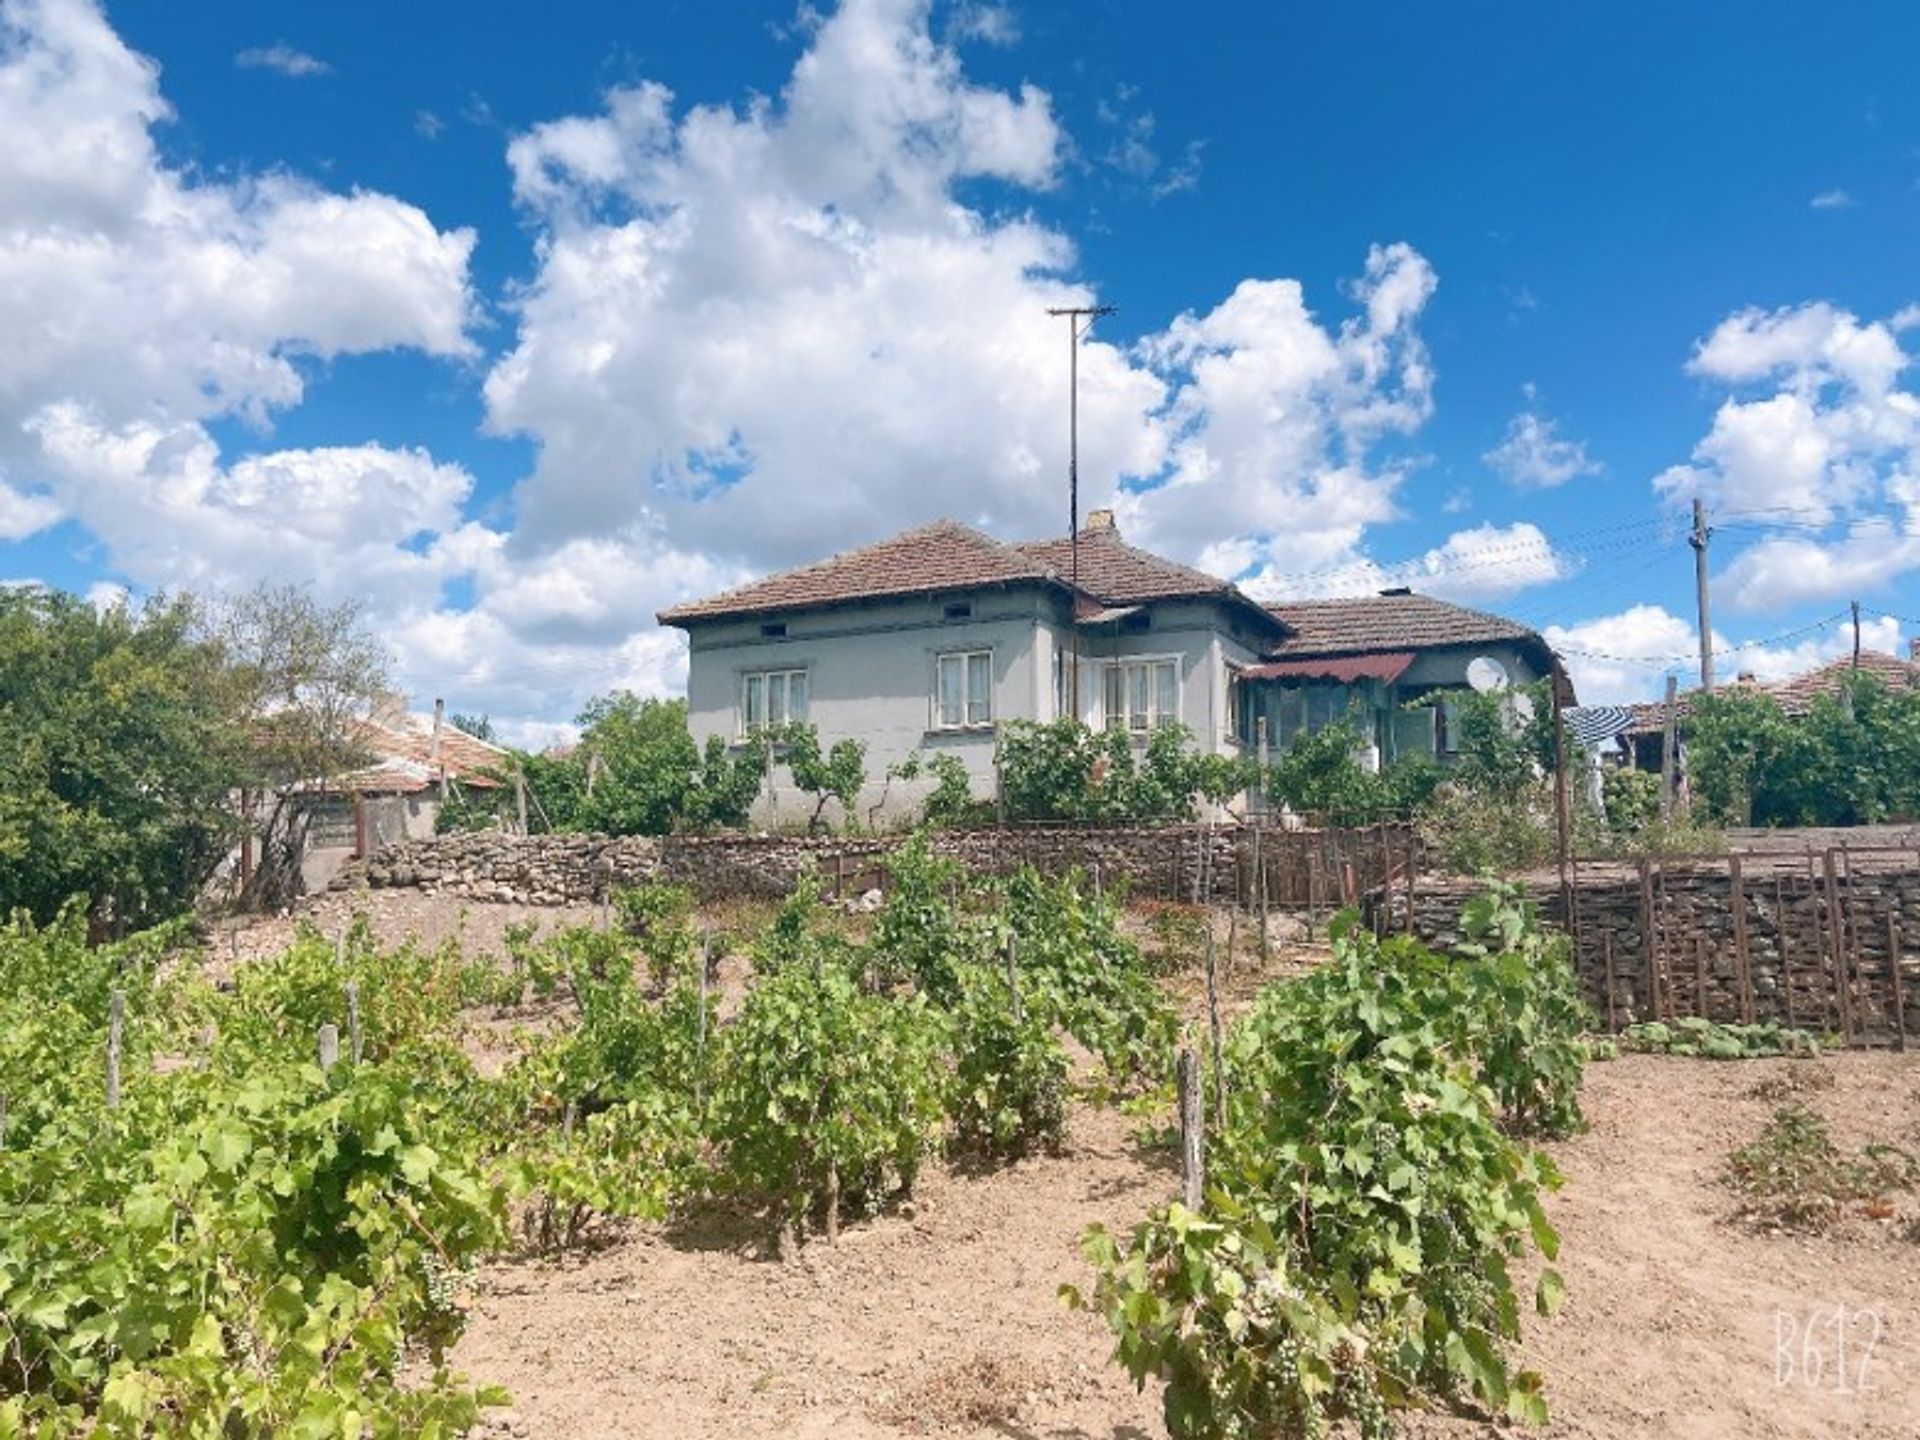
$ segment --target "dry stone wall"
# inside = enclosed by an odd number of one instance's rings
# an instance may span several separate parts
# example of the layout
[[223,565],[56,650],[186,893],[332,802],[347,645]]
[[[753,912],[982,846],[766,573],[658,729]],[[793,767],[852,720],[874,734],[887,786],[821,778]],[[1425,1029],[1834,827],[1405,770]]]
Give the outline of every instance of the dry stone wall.
[[[1700,1016],[1725,1023],[1769,1021],[1830,1033],[1861,1043],[1920,1042],[1920,857],[1863,857],[1838,851],[1830,868],[1824,856],[1778,863],[1756,860],[1612,868],[1581,876],[1574,890],[1577,969],[1595,1015],[1614,1028],[1645,1020]],[[1460,910],[1472,889],[1423,881],[1412,900],[1412,932],[1442,947],[1456,941]],[[1408,928],[1407,894],[1382,892],[1370,897],[1370,916],[1377,929],[1398,932]],[[1532,892],[1547,919],[1564,927],[1565,905],[1556,883],[1537,880]]]
[[[657,881],[685,885],[703,899],[784,898],[807,868],[817,869],[832,890],[862,891],[884,885],[884,860],[906,841],[899,835],[864,837],[739,836],[646,838],[581,835],[511,836],[494,830],[398,842],[340,874],[332,889],[417,887],[479,901],[547,905],[595,901],[613,887]],[[1050,874],[1075,867],[1100,873],[1103,885],[1125,883],[1133,894],[1165,898],[1226,900],[1245,876],[1239,859],[1249,843],[1237,828],[1192,825],[1136,829],[1021,828],[932,832],[931,849],[983,874],[1008,875],[1027,862]]]

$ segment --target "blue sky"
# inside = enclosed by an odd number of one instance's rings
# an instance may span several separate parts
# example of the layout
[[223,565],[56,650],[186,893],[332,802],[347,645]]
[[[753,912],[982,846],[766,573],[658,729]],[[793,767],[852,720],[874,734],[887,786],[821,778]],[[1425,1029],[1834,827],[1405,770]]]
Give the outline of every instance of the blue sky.
[[27,342],[0,364],[0,576],[74,588],[211,589],[289,578],[366,601],[410,688],[540,735],[614,684],[670,693],[685,673],[679,639],[650,620],[671,601],[947,513],[1023,538],[1063,520],[1065,337],[1045,306],[1089,299],[1120,306],[1083,352],[1084,479],[1133,537],[1280,595],[1411,584],[1549,627],[1590,699],[1650,694],[1696,645],[1682,511],[1696,492],[1711,506],[1720,667],[1785,674],[1851,643],[1832,617],[1863,601],[1870,645],[1904,645],[1920,618],[1920,409],[1909,359],[1919,332],[1920,102],[1909,78],[1920,18],[1901,5],[1567,7],[1395,5],[1231,8],[861,1],[804,13],[786,4],[285,6],[0,0],[0,124],[46,144],[0,160],[0,320]]

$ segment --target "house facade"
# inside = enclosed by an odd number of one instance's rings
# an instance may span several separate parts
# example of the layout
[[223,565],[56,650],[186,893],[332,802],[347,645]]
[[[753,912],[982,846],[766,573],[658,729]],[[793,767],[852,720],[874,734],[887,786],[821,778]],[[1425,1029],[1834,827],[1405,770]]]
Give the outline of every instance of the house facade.
[[[866,743],[869,782],[860,819],[903,816],[917,808],[928,784],[887,783],[887,769],[913,754],[952,754],[965,762],[979,796],[992,795],[997,728],[1010,720],[1049,722],[1073,713],[1092,727],[1118,726],[1143,741],[1159,725],[1182,723],[1202,750],[1227,754],[1255,744],[1263,717],[1272,746],[1359,709],[1383,761],[1421,743],[1419,726],[1402,724],[1397,705],[1421,687],[1463,686],[1469,659],[1497,652],[1518,684],[1544,673],[1552,658],[1538,635],[1506,621],[1410,594],[1267,608],[1227,581],[1126,544],[1107,512],[1095,512],[1077,539],[1005,544],[957,522],[943,521],[660,614],[689,636],[688,718],[698,743],[713,735],[746,746],[788,721],[812,723],[826,745],[848,736]],[[762,823],[810,811],[776,766]],[[1443,731],[1427,713],[1429,753],[1445,743]]]

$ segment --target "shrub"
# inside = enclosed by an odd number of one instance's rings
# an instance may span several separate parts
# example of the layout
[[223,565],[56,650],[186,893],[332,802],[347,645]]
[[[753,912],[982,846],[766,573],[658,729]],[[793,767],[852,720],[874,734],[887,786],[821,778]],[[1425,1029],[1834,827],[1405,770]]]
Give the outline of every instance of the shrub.
[[[1551,1262],[1559,1244],[1539,1200],[1560,1178],[1545,1157],[1521,1148],[1496,1122],[1497,1096],[1485,1078],[1508,1076],[1522,1112],[1566,1111],[1561,1060],[1517,1079],[1500,1040],[1529,956],[1542,959],[1530,914],[1495,898],[1475,916],[1479,950],[1455,961],[1408,941],[1377,942],[1342,917],[1331,962],[1303,980],[1268,988],[1232,1034],[1225,1061],[1230,1084],[1227,1125],[1214,1142],[1205,1212],[1175,1204],[1147,1219],[1123,1244],[1096,1227],[1085,1247],[1098,1272],[1092,1300],[1118,1335],[1117,1357],[1137,1379],[1164,1378],[1167,1428],[1181,1440],[1315,1436],[1344,1416],[1369,1437],[1391,1434],[1391,1410],[1463,1397],[1525,1419],[1545,1418],[1539,1375],[1512,1371],[1504,1351],[1519,1335],[1519,1304],[1509,1266],[1530,1240]],[[1537,1012],[1540,1032],[1556,1046],[1571,1038],[1572,1011],[1534,995],[1517,1008]],[[1536,1307],[1550,1313],[1561,1295],[1559,1275],[1547,1268],[1536,1285]]]
[[1738,1214],[1751,1222],[1795,1230],[1822,1231],[1841,1218],[1850,1206],[1883,1204],[1891,1193],[1912,1190],[1920,1180],[1920,1159],[1897,1146],[1870,1144],[1853,1156],[1844,1155],[1830,1137],[1824,1117],[1801,1105],[1791,1104],[1779,1109],[1757,1139],[1735,1150],[1728,1159],[1727,1180],[1742,1196]]
[[1038,1149],[1057,1150],[1065,1130],[1068,1059],[1043,1011],[1016,1005],[1007,975],[985,967],[971,967],[961,983],[962,998],[954,1014],[955,1071],[950,1109],[958,1142],[967,1148],[992,1157],[1016,1157]]
[[755,984],[737,1020],[727,1029],[716,1107],[716,1136],[725,1148],[725,1183],[738,1192],[764,1201],[798,1232],[814,1217],[822,1217],[831,1235],[843,1211],[871,1211],[911,1185],[925,1156],[936,1146],[942,1115],[945,1027],[925,1001],[863,994],[847,969],[832,965],[788,964]]

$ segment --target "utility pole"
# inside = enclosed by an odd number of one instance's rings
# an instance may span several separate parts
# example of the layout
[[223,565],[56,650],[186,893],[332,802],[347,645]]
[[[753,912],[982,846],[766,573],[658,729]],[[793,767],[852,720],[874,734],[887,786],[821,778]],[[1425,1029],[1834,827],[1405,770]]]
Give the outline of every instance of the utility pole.
[[1861,603],[1854,599],[1851,603],[1852,637],[1852,669],[1858,671],[1860,664],[1862,643],[1861,638]]
[[1714,685],[1708,581],[1708,543],[1711,533],[1707,525],[1704,504],[1697,496],[1692,503],[1693,526],[1689,541],[1695,553],[1701,684],[1703,689],[1710,693]]
[[1064,316],[1069,320],[1070,352],[1070,386],[1069,519],[1071,604],[1070,617],[1072,639],[1068,672],[1068,712],[1077,720],[1080,714],[1080,663],[1077,608],[1079,599],[1078,554],[1079,519],[1077,457],[1077,361],[1080,339],[1098,318],[1116,313],[1114,306],[1082,306],[1078,307],[1049,307],[1049,316]]

